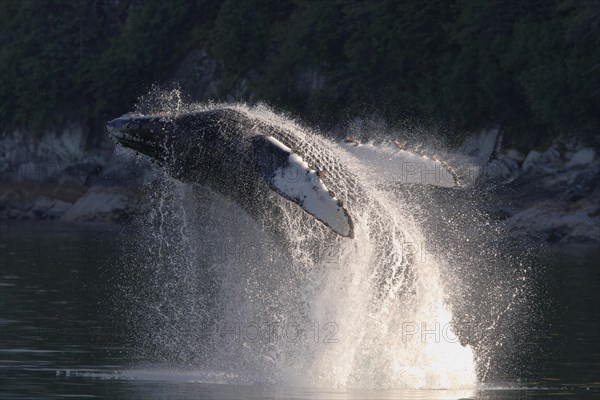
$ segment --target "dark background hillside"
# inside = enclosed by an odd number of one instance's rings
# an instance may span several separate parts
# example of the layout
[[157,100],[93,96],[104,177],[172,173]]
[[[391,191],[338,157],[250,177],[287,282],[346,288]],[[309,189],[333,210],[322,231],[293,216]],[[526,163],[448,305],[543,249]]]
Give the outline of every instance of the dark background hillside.
[[514,1],[412,1],[382,0],[378,1],[242,0],[160,1],[150,0],[14,1],[0,0],[0,130],[38,133],[52,125],[58,127],[70,120],[85,124],[94,137],[100,136],[103,122],[131,110],[136,99],[156,83],[168,83],[177,69],[199,50],[214,62],[213,90],[195,94],[202,99],[264,101],[325,128],[354,116],[378,115],[393,123],[408,121],[442,124],[444,133],[452,138],[471,130],[494,124],[505,128],[515,146],[545,146],[553,137],[576,135],[588,144],[598,146],[600,116],[600,1],[566,0]]

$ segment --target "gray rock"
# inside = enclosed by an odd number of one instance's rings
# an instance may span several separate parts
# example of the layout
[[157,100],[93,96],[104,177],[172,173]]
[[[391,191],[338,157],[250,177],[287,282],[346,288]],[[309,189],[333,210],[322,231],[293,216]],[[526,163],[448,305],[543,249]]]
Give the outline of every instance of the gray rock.
[[74,204],[57,199],[55,199],[53,204],[51,208],[46,212],[45,217],[49,219],[58,219],[68,211]]
[[555,148],[550,148],[542,153],[540,157],[539,162],[542,166],[547,167],[559,167],[561,160],[561,155],[559,151]]
[[538,164],[541,159],[542,154],[538,151],[534,150],[531,150],[528,154],[523,162],[522,168],[524,172],[529,170]]
[[516,214],[507,221],[510,228],[514,232],[544,239],[548,241],[573,242],[600,242],[600,218],[598,214],[600,207],[596,204],[585,201],[575,205],[571,205],[560,202],[555,202],[550,200],[539,203]]
[[120,214],[128,208],[128,197],[122,188],[94,186],[71,207],[59,218],[64,221],[83,221],[106,220],[114,220],[118,219]]
[[47,198],[49,197],[42,196],[37,199],[33,204],[30,210],[33,214],[39,217],[40,217],[48,211],[53,205],[53,199]]
[[29,211],[35,219],[56,219],[63,215],[73,204],[59,199],[52,199],[45,196],[40,196],[42,197],[37,198],[33,205]]
[[547,173],[556,173],[560,170],[567,168],[580,167],[588,165],[593,162],[595,155],[594,150],[588,148],[580,150],[570,156],[570,160],[566,163],[564,163],[564,159],[569,157],[569,151],[563,155],[556,147],[552,147],[541,153],[535,150],[530,151],[523,163],[523,171],[529,171],[534,168],[540,169]]
[[81,170],[82,166],[95,166],[104,165],[112,152],[114,145],[106,138],[105,142],[99,143],[97,148],[90,151],[85,145],[88,135],[82,127],[76,124],[71,124],[59,131],[46,131],[38,138],[19,132],[3,133],[0,138],[0,183],[56,183],[60,180],[74,179],[73,170]]
[[8,219],[20,219],[21,216],[25,214],[21,211],[16,209],[10,209],[6,212]]
[[573,154],[573,155],[567,163],[566,166],[569,167],[574,167],[585,166],[593,162],[595,155],[595,151],[590,148],[584,148]]
[[587,167],[573,168],[549,168],[539,164],[535,164],[508,185],[499,186],[495,191],[495,196],[511,206],[511,216],[507,219],[507,223],[515,235],[533,236],[549,241],[572,242],[600,242],[600,163],[594,163]]

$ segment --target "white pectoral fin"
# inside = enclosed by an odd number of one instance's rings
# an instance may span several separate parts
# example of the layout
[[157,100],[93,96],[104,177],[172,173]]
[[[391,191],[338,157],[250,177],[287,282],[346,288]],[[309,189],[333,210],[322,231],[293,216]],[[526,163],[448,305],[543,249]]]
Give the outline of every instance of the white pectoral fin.
[[459,186],[459,179],[453,168],[447,163],[436,158],[418,154],[402,149],[397,146],[385,145],[360,144],[356,142],[344,142],[339,145],[349,153],[361,161],[367,168],[367,173],[372,180],[378,183],[388,183],[393,182],[409,184],[421,184],[452,188]]
[[270,188],[283,197],[297,204],[307,212],[330,228],[339,235],[352,238],[354,236],[352,220],[347,210],[335,196],[325,185],[316,172],[297,154],[276,139],[270,136],[261,136],[254,140],[255,151],[265,179]]

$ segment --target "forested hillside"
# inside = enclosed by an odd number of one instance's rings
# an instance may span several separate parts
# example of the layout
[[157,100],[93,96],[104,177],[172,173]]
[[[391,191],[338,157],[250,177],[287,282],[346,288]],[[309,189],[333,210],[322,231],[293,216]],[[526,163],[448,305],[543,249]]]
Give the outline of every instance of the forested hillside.
[[446,1],[278,0],[171,1],[153,0],[12,1],[0,0],[0,128],[5,131],[17,128],[34,134],[49,125],[76,119],[92,126],[131,109],[137,97],[146,92],[152,83],[164,82],[165,75],[193,49],[204,48],[219,64],[218,98],[223,99],[241,79],[248,78],[253,97],[317,123],[346,121],[353,115],[366,116],[376,113],[391,122],[405,120],[437,121],[445,125],[450,136],[491,124],[500,124],[517,139],[536,145],[558,135],[577,135],[597,146],[600,122],[600,2],[580,0],[498,1],[450,0]]

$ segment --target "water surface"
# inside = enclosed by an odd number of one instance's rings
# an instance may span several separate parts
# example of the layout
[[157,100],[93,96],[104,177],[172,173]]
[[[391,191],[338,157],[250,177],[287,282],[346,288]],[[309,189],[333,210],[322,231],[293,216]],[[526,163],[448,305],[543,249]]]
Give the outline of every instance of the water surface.
[[120,398],[340,398],[468,398],[595,397],[600,395],[600,318],[599,314],[600,252],[597,247],[583,246],[555,247],[545,250],[547,263],[541,276],[544,292],[542,331],[525,340],[537,351],[518,370],[532,371],[510,382],[483,382],[474,390],[370,390],[329,388],[283,387],[261,383],[253,384],[234,384],[237,378],[226,372],[198,366],[170,366],[146,359],[137,351],[130,335],[130,323],[120,309],[118,289],[123,264],[116,261],[121,253],[128,251],[126,238],[133,233],[114,226],[68,225],[53,223],[2,223],[0,233],[0,389],[2,398],[54,398],[77,397]]

